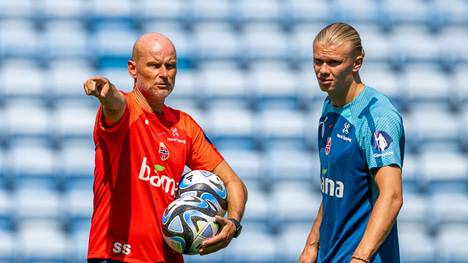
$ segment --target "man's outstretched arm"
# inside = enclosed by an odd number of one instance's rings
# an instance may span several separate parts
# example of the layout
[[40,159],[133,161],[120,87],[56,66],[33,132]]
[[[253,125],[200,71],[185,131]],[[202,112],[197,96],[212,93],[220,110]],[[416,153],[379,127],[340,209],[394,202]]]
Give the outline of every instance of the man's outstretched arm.
[[85,91],[86,95],[90,96],[94,96],[98,98],[102,106],[105,124],[109,126],[118,122],[125,112],[126,104],[124,95],[106,78],[101,76],[95,76],[85,81],[83,86]]

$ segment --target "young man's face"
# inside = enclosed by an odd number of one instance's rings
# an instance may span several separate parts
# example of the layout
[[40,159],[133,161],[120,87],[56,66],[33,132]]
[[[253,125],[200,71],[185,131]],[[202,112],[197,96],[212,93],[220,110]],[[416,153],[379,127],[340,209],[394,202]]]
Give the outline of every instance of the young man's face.
[[313,44],[313,66],[321,90],[327,92],[338,92],[349,87],[353,79],[353,72],[357,72],[360,68],[355,66],[356,57],[355,56],[351,44],[348,42],[344,42],[339,44],[330,45],[318,42]]
[[149,43],[139,50],[138,57],[128,66],[133,68],[132,69],[136,87],[140,90],[145,97],[150,97],[162,99],[166,98],[172,91],[174,87],[177,69],[176,68],[176,52],[172,45],[164,41],[154,41]]

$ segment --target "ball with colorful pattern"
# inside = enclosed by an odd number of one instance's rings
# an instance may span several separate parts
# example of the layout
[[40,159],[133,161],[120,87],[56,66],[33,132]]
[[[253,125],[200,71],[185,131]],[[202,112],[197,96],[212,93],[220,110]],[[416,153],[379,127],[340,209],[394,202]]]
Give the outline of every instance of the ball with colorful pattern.
[[228,192],[222,180],[215,174],[205,170],[193,170],[182,176],[181,180],[180,180],[176,197],[177,198],[185,196],[197,196],[205,200],[212,208],[216,210],[217,215],[224,217],[226,213],[227,208],[228,204],[227,199]]
[[165,241],[172,249],[181,254],[199,254],[198,250],[202,241],[207,239],[216,235],[219,229],[219,225],[215,220],[216,211],[204,200],[195,196],[185,196],[171,202],[165,210],[162,217],[162,227],[163,237]]

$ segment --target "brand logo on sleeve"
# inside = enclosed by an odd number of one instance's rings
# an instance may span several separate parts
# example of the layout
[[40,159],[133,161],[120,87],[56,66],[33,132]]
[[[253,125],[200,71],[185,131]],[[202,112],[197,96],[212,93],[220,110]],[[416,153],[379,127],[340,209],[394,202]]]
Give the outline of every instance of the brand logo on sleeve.
[[381,152],[385,151],[391,145],[392,141],[392,139],[386,132],[382,131],[377,131],[375,132],[374,132],[372,137],[371,140],[372,147],[377,150]]

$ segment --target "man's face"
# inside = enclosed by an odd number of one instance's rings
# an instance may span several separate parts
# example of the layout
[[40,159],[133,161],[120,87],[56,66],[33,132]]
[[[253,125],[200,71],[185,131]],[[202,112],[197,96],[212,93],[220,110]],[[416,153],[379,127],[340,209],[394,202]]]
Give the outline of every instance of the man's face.
[[355,68],[355,57],[353,54],[352,46],[348,41],[337,45],[329,45],[318,42],[313,44],[313,64],[315,73],[321,90],[327,92],[339,92],[348,87],[352,83],[353,77],[353,71],[358,71]]
[[140,48],[136,57],[134,60],[129,61],[129,71],[135,80],[135,85],[146,98],[151,97],[157,99],[165,99],[172,91],[174,87],[176,74],[177,70],[176,65],[176,53],[174,48],[170,43],[163,41],[151,41]]

